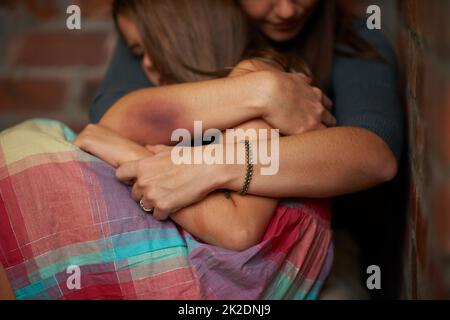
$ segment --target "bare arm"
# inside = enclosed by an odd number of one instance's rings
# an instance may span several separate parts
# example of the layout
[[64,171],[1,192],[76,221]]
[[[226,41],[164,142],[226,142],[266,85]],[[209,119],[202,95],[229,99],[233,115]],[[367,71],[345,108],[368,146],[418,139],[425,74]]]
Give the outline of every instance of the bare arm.
[[[255,169],[256,174],[248,192],[254,195],[276,197],[314,197],[318,198],[338,196],[364,190],[390,180],[397,174],[397,160],[387,143],[377,135],[368,129],[348,126],[306,132],[302,134],[280,138],[279,170],[276,175],[264,176],[259,174],[260,164]],[[238,165],[204,165],[178,169],[176,175],[162,175],[152,178],[155,186],[155,192],[147,195],[155,204],[157,210],[164,213],[169,213],[188,206],[202,199],[211,192],[220,189],[227,189],[237,191],[241,188],[243,167]],[[168,167],[164,164],[154,164],[155,172],[161,172]],[[192,184],[193,180],[197,182],[190,188],[183,188],[179,186]],[[120,167],[118,171],[119,176],[125,172]],[[164,188],[162,192],[157,192],[159,188]]]
[[[232,250],[241,251],[259,243],[272,217],[278,202],[276,199],[262,197],[249,195],[247,196],[241,196],[236,192],[232,192],[229,198],[225,198],[223,191],[217,191],[210,194],[204,199],[171,215],[171,219],[181,226],[190,233],[208,243]],[[276,68],[268,64],[256,61],[243,61],[232,72],[229,77],[237,77],[250,72],[255,72],[259,70],[276,70]],[[236,129],[260,129],[269,130],[272,128],[268,124],[261,120],[253,120],[237,127]],[[241,186],[242,184],[242,177],[245,172],[244,167],[240,174]],[[223,140],[224,146],[227,142],[226,139]]]
[[194,204],[171,215],[171,219],[195,236],[208,243],[232,250],[241,251],[259,243],[272,217],[278,201],[272,199],[253,196],[240,196],[236,194],[232,194],[230,199],[225,198],[223,192],[213,192],[204,200]]
[[[256,164],[254,178],[250,187],[249,192],[256,195],[279,197],[311,197],[318,198],[339,196],[365,190],[390,180],[397,174],[397,162],[392,152],[382,139],[366,129],[350,127],[338,127],[308,132],[301,135],[280,138],[280,165],[278,173],[274,176],[257,174],[260,172],[261,164]],[[219,172],[216,179],[208,178],[216,188],[226,188],[232,190],[239,190],[241,181],[240,175],[243,168],[237,165],[221,165],[214,169]]]
[[[279,171],[274,175],[260,175],[261,164],[256,165],[249,192],[254,195],[278,198],[285,197],[297,197],[326,198],[364,190],[392,179],[396,174],[397,162],[389,148],[382,139],[365,129],[343,127],[321,130],[291,137],[280,137],[279,142]],[[139,186],[132,194],[135,200],[143,199],[155,209],[155,215],[164,218],[203,199],[212,192],[223,189],[238,191],[242,187],[244,166],[237,164],[206,164],[196,165],[192,164],[174,165],[169,151],[156,156],[125,164],[117,168],[116,175],[123,182],[137,177]]]
[[[277,204],[277,200],[258,196],[242,196],[237,193],[231,193],[229,198],[225,197],[223,192],[217,191],[208,195],[201,201],[180,210],[171,216],[176,223],[195,236],[208,243],[232,250],[244,250],[258,243],[262,237],[273,214]],[[100,126],[91,125],[73,142],[83,149],[96,155],[116,167],[124,162],[153,156],[152,152],[145,148]],[[235,77],[258,70],[265,69],[275,70],[276,68],[261,62],[242,61],[233,71],[229,77]],[[237,127],[236,129],[262,129],[267,130],[272,128],[262,120],[253,120]],[[241,173],[241,179],[245,172],[245,168]],[[226,144],[226,139],[222,142]]]
[[[211,244],[238,251],[246,249],[258,243],[261,239],[272,217],[278,202],[276,199],[250,195],[242,196],[236,192],[232,192],[228,200],[222,191],[215,191],[209,195],[203,200],[181,210],[169,216],[175,221],[192,234]],[[267,124],[260,120],[256,120],[237,127],[244,130],[252,128],[257,129],[272,129]],[[245,168],[241,168],[240,177],[235,180],[242,185],[245,172]],[[236,147],[244,147],[240,145]]]
[[[273,199],[255,196],[241,196],[236,193],[231,193],[227,199],[222,191],[216,191],[207,196],[201,201],[179,211],[171,216],[176,223],[195,236],[208,243],[229,249],[240,251],[258,243],[263,235],[277,205],[277,201]],[[110,130],[97,125],[91,125],[81,133],[73,143],[84,150],[91,153],[116,167],[128,162],[155,156],[150,150],[116,134]],[[261,120],[255,120],[239,127],[243,129],[254,128],[270,129],[270,127]],[[243,167],[241,179],[246,171]]]
[[[220,130],[233,127],[254,118],[258,118],[262,116],[263,109],[259,107],[260,103],[255,98],[257,94],[250,95],[249,92],[257,92],[262,90],[262,86],[256,85],[250,90],[249,83],[263,83],[253,73],[239,78],[227,78],[202,82],[190,83],[158,87],[139,90],[127,95],[114,104],[101,120],[100,125],[110,128],[119,133],[123,136],[143,145],[172,144],[170,140],[171,134],[175,129],[184,128],[193,132],[194,121],[202,120],[204,128],[216,128]],[[225,117],[223,110],[230,110]],[[248,84],[243,86],[243,82]]]
[[172,132],[176,129],[183,128],[187,129],[193,134],[194,121],[202,121],[203,130],[211,128],[222,130],[235,127],[250,120],[261,118],[273,127],[278,128],[284,134],[298,134],[308,131],[335,125],[336,121],[330,112],[332,102],[317,88],[312,87],[304,75],[285,73],[270,67],[254,72],[241,74],[237,76],[214,80],[173,85],[143,89],[131,93],[118,100],[101,119],[100,124],[117,132],[123,136],[141,144],[155,145],[160,144],[169,145]]

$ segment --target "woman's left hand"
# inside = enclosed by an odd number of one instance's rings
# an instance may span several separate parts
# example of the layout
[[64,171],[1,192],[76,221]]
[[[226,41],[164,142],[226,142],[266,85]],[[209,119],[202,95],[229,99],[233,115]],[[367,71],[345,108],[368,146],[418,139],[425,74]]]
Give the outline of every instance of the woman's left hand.
[[111,130],[105,127],[99,125],[89,124],[77,137],[72,143],[84,151],[90,153],[117,168],[122,163],[143,158],[152,155],[151,151],[144,147],[134,142],[123,137]]
[[[116,171],[116,175],[119,180],[125,183],[131,181],[135,181],[132,191],[132,198],[137,202],[141,200],[146,208],[154,208],[153,215],[157,220],[166,220],[173,213],[199,201],[215,189],[218,175],[213,173],[215,165],[195,164],[175,164],[172,160],[172,150],[177,147],[156,146],[147,148],[156,155],[136,161],[127,162],[120,166]],[[192,148],[188,148],[186,151],[191,152]],[[177,152],[180,150],[173,150]]]

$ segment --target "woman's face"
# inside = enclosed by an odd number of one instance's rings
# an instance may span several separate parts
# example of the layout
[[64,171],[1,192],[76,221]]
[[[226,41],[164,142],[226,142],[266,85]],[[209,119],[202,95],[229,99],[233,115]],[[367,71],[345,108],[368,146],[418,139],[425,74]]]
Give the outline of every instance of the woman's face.
[[145,49],[144,43],[137,26],[131,19],[122,15],[118,15],[118,25],[123,36],[130,50],[141,62],[143,68],[146,74],[150,81],[156,85],[160,85],[161,81],[159,73],[156,71],[151,59]]
[[277,42],[285,42],[293,39],[299,34],[313,9],[319,0],[239,0],[242,8],[247,14],[256,24],[261,31],[270,39]]

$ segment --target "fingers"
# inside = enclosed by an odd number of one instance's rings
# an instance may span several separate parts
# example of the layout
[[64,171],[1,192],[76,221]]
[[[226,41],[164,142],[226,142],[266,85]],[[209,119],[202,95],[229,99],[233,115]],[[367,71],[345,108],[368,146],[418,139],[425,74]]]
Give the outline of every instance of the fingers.
[[[131,194],[132,199],[137,202],[138,202],[141,200],[145,201],[143,194],[144,193],[142,188],[137,184],[139,183],[135,183],[133,186]],[[152,206],[145,206],[150,208]]]
[[320,99],[320,103],[322,103],[325,108],[331,111],[331,110],[333,106],[333,102],[325,95],[321,89],[316,87],[312,87],[312,89],[316,96]]
[[132,198],[141,205],[141,200],[144,207],[140,209],[153,209],[152,212],[146,212],[152,215],[156,220],[163,221],[168,219],[171,214],[175,212],[175,210],[171,210],[169,206],[162,203],[157,203],[157,200],[150,196],[150,200],[148,194],[146,191],[135,184],[133,188],[132,194]]
[[143,209],[142,207],[140,208],[144,210],[144,208],[147,209],[153,209],[153,212],[152,210],[151,214],[154,214],[154,209],[154,205],[144,198],[142,198],[136,202],[139,202],[139,205],[141,205],[141,200],[142,202],[142,203],[144,207]]
[[154,203],[153,205],[149,200],[148,201],[145,197],[138,201],[139,203],[139,205],[141,205],[140,203],[142,200],[142,206],[143,204],[144,208],[141,207],[142,210],[147,209],[154,209],[150,212],[151,211],[147,212],[147,213],[152,215],[156,220],[161,221],[167,220],[170,215],[171,214],[162,211],[155,207]]
[[322,116],[322,123],[328,127],[332,127],[336,126],[337,122],[335,117],[327,110],[325,110]]
[[116,171],[116,178],[121,181],[125,183],[136,179],[137,175],[138,161],[130,161],[132,162],[127,162],[121,165]]
[[163,221],[167,220],[169,218],[170,214],[171,213],[166,213],[160,210],[156,209],[155,208],[153,215],[153,216],[156,220]]
[[331,111],[333,106],[333,102],[324,94],[323,95],[323,100],[322,102],[325,107],[326,108]]

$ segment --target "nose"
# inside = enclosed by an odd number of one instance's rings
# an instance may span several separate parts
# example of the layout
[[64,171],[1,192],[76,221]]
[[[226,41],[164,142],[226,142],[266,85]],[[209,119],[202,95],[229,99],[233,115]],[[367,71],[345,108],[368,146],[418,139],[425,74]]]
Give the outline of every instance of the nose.
[[146,69],[151,69],[153,65],[151,60],[148,54],[145,54],[142,61],[143,67]]
[[292,1],[293,0],[278,0],[276,5],[275,8],[275,12],[278,17],[282,19],[289,19],[295,16],[295,7]]

